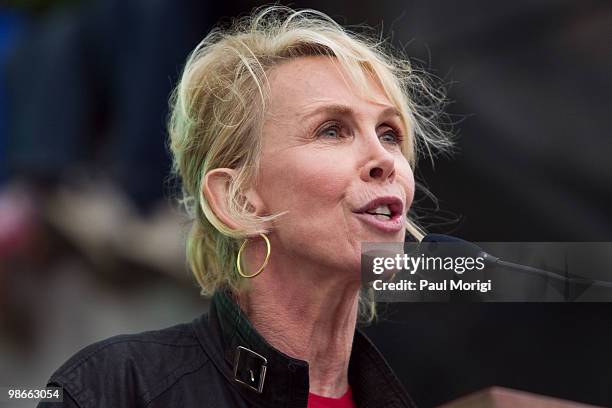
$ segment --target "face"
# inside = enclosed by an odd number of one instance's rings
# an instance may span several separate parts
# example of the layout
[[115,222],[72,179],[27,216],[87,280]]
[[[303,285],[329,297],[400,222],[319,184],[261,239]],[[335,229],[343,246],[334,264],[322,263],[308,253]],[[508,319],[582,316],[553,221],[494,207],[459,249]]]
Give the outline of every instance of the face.
[[296,261],[317,264],[324,270],[335,269],[349,270],[358,275],[360,264],[360,242],[402,242],[405,236],[405,215],[412,202],[414,191],[414,180],[412,171],[400,148],[402,138],[408,137],[397,111],[373,79],[370,86],[373,91],[365,100],[344,80],[337,66],[327,57],[305,57],[289,61],[275,68],[270,75],[271,97],[263,128],[262,152],[256,188],[267,214],[289,211],[274,222],[271,235],[274,249]]

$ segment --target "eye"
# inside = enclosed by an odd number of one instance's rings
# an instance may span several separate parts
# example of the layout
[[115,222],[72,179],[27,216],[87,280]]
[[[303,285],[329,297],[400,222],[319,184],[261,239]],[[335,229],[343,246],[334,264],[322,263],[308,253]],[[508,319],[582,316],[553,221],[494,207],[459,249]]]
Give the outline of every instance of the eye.
[[392,128],[388,128],[379,136],[380,140],[384,143],[399,144],[403,141],[403,136],[396,130]]
[[335,123],[331,123],[333,124],[328,124],[323,126],[319,132],[317,133],[319,137],[330,138],[334,139],[341,138],[342,136],[342,128],[339,124]]

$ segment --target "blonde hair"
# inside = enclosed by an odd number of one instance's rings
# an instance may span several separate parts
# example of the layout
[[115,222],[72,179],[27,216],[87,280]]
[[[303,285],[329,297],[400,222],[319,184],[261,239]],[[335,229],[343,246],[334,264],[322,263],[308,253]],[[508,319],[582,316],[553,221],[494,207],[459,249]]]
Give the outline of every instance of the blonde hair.
[[[268,74],[272,68],[287,60],[307,56],[327,56],[337,62],[352,85],[365,95],[368,91],[368,77],[374,77],[388,98],[400,112],[409,135],[403,143],[402,151],[413,168],[420,151],[433,156],[433,152],[446,149],[451,143],[434,122],[436,112],[431,103],[424,104],[418,99],[439,102],[442,96],[437,89],[429,86],[425,77],[415,72],[406,59],[393,56],[383,41],[377,41],[365,35],[349,32],[323,13],[313,10],[296,11],[281,5],[257,9],[252,15],[234,21],[229,28],[214,28],[196,47],[187,60],[180,80],[171,97],[171,114],[169,122],[170,148],[173,155],[173,170],[182,180],[184,203],[194,220],[187,242],[188,262],[204,294],[208,295],[224,285],[237,292],[243,289],[244,281],[236,271],[236,257],[241,239],[265,231],[264,225],[280,214],[263,217],[252,216],[241,194],[252,181],[257,171],[263,120],[269,93]],[[204,176],[214,168],[232,168],[238,171],[230,186],[230,213],[242,228],[236,230],[228,228],[214,213],[202,193],[201,186]],[[406,230],[419,240],[424,233],[413,221],[407,220]],[[367,316],[374,316],[374,304],[361,296],[361,309]]]

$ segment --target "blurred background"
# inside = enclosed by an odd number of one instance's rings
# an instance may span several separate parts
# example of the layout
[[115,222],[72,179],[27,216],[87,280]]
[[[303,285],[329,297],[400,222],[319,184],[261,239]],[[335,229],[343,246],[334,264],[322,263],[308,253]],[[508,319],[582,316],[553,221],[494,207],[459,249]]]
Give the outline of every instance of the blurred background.
[[[170,161],[165,145],[168,96],[190,51],[215,23],[248,12],[260,3],[247,1],[215,2],[200,0],[26,0],[2,2],[0,9],[0,385],[43,385],[57,367],[83,346],[112,335],[158,328],[193,319],[208,308],[184,263],[183,242],[189,225],[173,204],[176,182],[168,178]],[[457,135],[458,151],[452,158],[440,158],[434,166],[422,159],[417,176],[439,199],[436,203],[421,192],[415,204],[422,224],[432,232],[450,233],[472,241],[612,241],[612,148],[610,91],[612,87],[612,3],[608,1],[525,0],[503,1],[380,0],[375,2],[337,1],[299,1],[288,5],[317,8],[349,26],[364,23],[377,27],[419,65],[445,82],[451,102],[446,111]],[[419,406],[431,407],[494,384],[604,406],[612,406],[612,304],[511,304],[395,304],[384,308],[382,322],[366,329],[385,355]]]

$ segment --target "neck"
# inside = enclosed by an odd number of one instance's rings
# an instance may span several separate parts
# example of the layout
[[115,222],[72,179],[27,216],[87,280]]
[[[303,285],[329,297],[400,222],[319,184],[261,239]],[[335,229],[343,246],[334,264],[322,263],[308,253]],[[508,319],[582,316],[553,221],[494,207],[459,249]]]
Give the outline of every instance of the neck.
[[348,368],[357,315],[360,283],[354,280],[350,282],[346,277],[346,271],[323,270],[318,266],[296,263],[295,258],[284,261],[278,253],[260,275],[250,280],[250,289],[239,297],[241,307],[259,333],[273,346],[284,353],[309,363],[309,376],[310,392],[327,397],[341,397],[348,389]]

